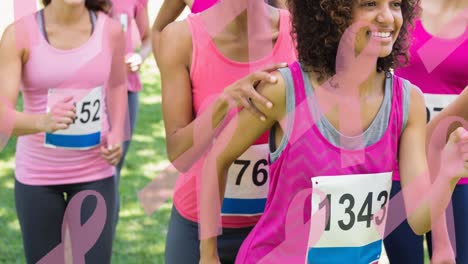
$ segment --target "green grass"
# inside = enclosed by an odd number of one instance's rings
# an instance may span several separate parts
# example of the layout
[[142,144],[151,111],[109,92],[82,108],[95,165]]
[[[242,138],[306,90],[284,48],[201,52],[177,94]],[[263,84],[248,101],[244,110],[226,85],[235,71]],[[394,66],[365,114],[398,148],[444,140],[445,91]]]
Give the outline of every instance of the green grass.
[[[137,197],[137,192],[146,186],[163,169],[168,165],[166,158],[164,132],[161,109],[161,92],[159,75],[149,63],[144,65],[141,74],[144,88],[140,95],[140,106],[137,124],[132,143],[126,159],[126,163],[122,172],[120,185],[121,199],[120,219],[117,229],[117,236],[114,243],[112,263],[164,263],[164,248],[170,211],[170,202],[163,205],[160,210],[149,216],[145,215]],[[15,209],[13,188],[14,184],[14,160],[16,140],[12,138],[4,150],[0,152],[0,185],[3,189],[0,193],[1,204],[0,209],[0,263],[25,263],[21,235]],[[152,62],[152,58],[147,61]]]

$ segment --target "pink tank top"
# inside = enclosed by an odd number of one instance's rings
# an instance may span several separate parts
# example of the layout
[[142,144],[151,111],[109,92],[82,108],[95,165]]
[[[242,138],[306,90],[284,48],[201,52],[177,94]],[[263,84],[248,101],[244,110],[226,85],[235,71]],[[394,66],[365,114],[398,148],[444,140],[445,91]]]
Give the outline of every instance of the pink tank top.
[[[59,50],[50,45],[40,32],[35,12],[19,21],[26,26],[29,42],[29,59],[23,67],[22,85],[21,89],[23,97],[24,112],[37,114],[46,112],[49,89],[54,89],[58,92],[73,89],[87,90],[91,91],[98,87],[105,87],[109,77],[111,64],[112,49],[107,36],[106,25],[109,21],[108,16],[99,12],[94,30],[89,40],[80,47],[69,50]],[[45,132],[19,137],[17,142],[15,171],[17,180],[23,183],[33,185],[59,185],[93,181],[109,177],[114,174],[114,170],[101,156],[100,147],[96,147],[86,150],[76,150],[45,147]],[[82,118],[96,118],[101,119],[101,142],[104,142],[109,126],[106,111],[105,97],[106,89],[102,88],[102,95],[100,116],[93,112],[89,112],[90,116],[86,117],[86,113]],[[85,107],[84,112],[95,110],[91,104]],[[76,109],[78,113],[83,109]]]
[[218,0],[194,0],[192,5],[191,12],[195,14],[195,13],[199,13],[209,8],[218,2]]
[[[112,2],[112,17],[121,23],[121,24],[126,36],[126,53],[129,54],[134,52],[137,47],[135,45],[135,41],[132,39],[136,36],[140,37],[139,32],[133,32],[138,29],[131,26],[134,25],[137,15],[141,12],[146,12],[145,8],[147,4],[147,0],[117,0]],[[138,72],[127,72],[128,80],[128,90],[132,92],[137,92],[141,91],[142,87]]]
[[[432,119],[436,114],[453,101],[463,90],[468,84],[468,26],[463,34],[456,38],[452,39],[444,39],[433,36],[425,30],[421,21],[417,19],[413,33],[413,40],[410,49],[411,56],[408,66],[395,70],[396,74],[410,81],[417,86],[423,91],[425,98],[428,120]],[[450,52],[439,61],[433,59],[448,51]],[[468,179],[461,179],[457,184],[468,184]],[[429,44],[431,53],[423,53],[424,49],[429,49]],[[428,54],[427,57],[422,58],[420,54]]]
[[[294,46],[290,34],[290,19],[288,11],[280,10],[280,32],[272,51],[269,55],[259,60],[248,63],[237,62],[227,58],[218,50],[204,26],[198,14],[188,16],[188,21],[192,34],[193,46],[192,63],[190,75],[192,86],[193,106],[197,117],[202,112],[205,105],[215,96],[220,94],[224,88],[241,78],[272,63],[283,62],[291,62],[295,60]],[[182,216],[194,222],[198,222],[198,194],[196,190],[196,179],[201,175],[201,161],[197,165],[193,166],[188,172],[180,176],[177,182],[174,197],[174,205]],[[247,203],[247,212],[243,212],[242,216],[238,216],[238,205],[244,205],[237,200],[225,198],[223,205],[226,214],[222,218],[223,226],[235,228],[251,226],[257,222],[266,202],[266,191],[262,200],[255,194],[243,201]],[[267,165],[268,148],[265,148],[265,159],[252,162],[246,173],[251,173],[255,165],[259,171]],[[254,143],[259,147],[267,146],[268,134],[266,133]],[[264,175],[259,175],[257,183],[266,186]],[[243,167],[238,164],[238,169]]]
[[[305,103],[306,97],[302,72],[298,63],[290,65],[294,86],[287,89],[293,89],[295,109],[289,118],[293,120],[290,126],[290,134],[285,147],[278,158],[270,166],[270,187],[265,211],[262,217],[244,242],[237,256],[236,263],[373,263],[378,255],[370,256],[369,254],[380,254],[381,238],[374,243],[351,247],[340,246],[332,247],[351,236],[353,240],[357,238],[346,232],[353,232],[349,225],[364,225],[359,217],[363,217],[360,209],[364,207],[357,194],[349,191],[346,178],[352,177],[357,174],[371,174],[371,181],[359,183],[370,188],[379,181],[380,173],[385,172],[398,173],[397,157],[399,138],[402,125],[402,83],[398,77],[394,76],[394,84],[392,94],[392,108],[387,130],[380,140],[364,149],[364,161],[348,167],[342,166],[341,159],[352,160],[359,159],[362,150],[346,150],[335,146],[326,139],[314,123],[310,107]],[[320,247],[309,249],[309,227],[318,223],[310,223],[312,207],[311,202],[312,192],[326,182],[322,178],[339,185],[335,192],[347,193],[343,195],[327,194],[331,205],[331,216],[327,227],[321,237],[333,232],[338,235]],[[379,207],[389,199],[389,189],[371,196],[369,203]],[[334,210],[341,204],[351,211],[338,218]],[[386,175],[386,180],[391,187],[391,175]],[[339,198],[341,203],[336,202]]]

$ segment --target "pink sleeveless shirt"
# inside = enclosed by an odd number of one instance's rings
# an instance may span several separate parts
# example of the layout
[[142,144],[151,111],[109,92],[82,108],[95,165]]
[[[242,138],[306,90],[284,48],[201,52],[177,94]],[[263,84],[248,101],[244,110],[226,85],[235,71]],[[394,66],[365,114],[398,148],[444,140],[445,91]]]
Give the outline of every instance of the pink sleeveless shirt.
[[[293,89],[295,110],[287,117],[293,120],[290,126],[290,133],[285,147],[278,158],[270,166],[270,185],[265,212],[262,217],[244,242],[237,256],[236,263],[365,263],[370,263],[375,260],[364,261],[365,252],[379,250],[382,241],[360,248],[352,248],[348,251],[338,248],[308,249],[308,243],[310,226],[311,210],[311,201],[312,187],[318,176],[343,177],[342,175],[369,174],[388,172],[398,173],[397,155],[400,132],[402,127],[402,83],[398,77],[393,76],[392,104],[388,128],[381,139],[364,149],[364,162],[356,165],[345,167],[341,164],[342,158],[349,160],[359,160],[363,150],[346,150],[335,146],[326,139],[314,123],[313,117],[308,105],[304,85],[303,74],[298,63],[290,65],[294,86],[287,89]],[[357,217],[361,204],[356,203],[353,210],[358,210],[353,214]],[[332,224],[338,220],[332,213],[331,218]],[[347,186],[339,186],[340,191],[346,190]],[[344,217],[343,223],[352,222]],[[348,205],[351,201],[346,200],[343,204]],[[388,175],[388,183],[391,184],[391,177]],[[384,198],[380,202],[374,201],[380,206]],[[330,199],[338,200],[338,196]],[[387,191],[385,199],[389,198]],[[372,181],[367,184],[373,185]]]
[[218,2],[218,0],[194,0],[191,8],[191,12],[195,14],[195,13],[199,13],[209,8]]
[[[410,49],[411,56],[408,66],[396,70],[395,73],[404,78],[409,80],[421,89],[425,96],[427,116],[429,120],[456,98],[468,84],[468,28],[467,26],[465,32],[458,37],[453,39],[445,39],[432,35],[425,30],[421,20],[416,20],[413,35],[413,40]],[[449,52],[440,60],[434,60],[439,54]],[[457,184],[468,184],[468,179],[461,179]],[[427,54],[424,49],[431,49]],[[425,57],[420,57],[422,53]]]
[[[23,97],[24,112],[38,114],[46,112],[49,89],[92,89],[99,86],[105,87],[109,77],[112,58],[112,47],[109,41],[108,33],[105,29],[110,18],[99,11],[94,30],[89,40],[80,47],[69,50],[59,50],[50,45],[40,32],[35,13],[28,16],[18,22],[24,24],[27,31],[29,42],[29,59],[23,67],[22,85],[21,89]],[[74,150],[44,147],[45,133],[39,133],[19,137],[17,142],[16,157],[16,167],[15,171],[17,180],[25,184],[36,185],[51,185],[70,184],[97,180],[109,177],[114,174],[114,169],[101,157],[100,148],[96,147],[86,150]],[[101,142],[103,142],[109,128],[105,100],[105,89],[103,89],[103,99],[101,115],[102,124],[101,135]]]
[[[120,22],[125,33],[126,39],[126,53],[128,54],[134,52],[136,48],[133,39],[134,36],[140,36],[138,32],[132,32],[139,29],[132,27],[138,14],[142,12],[146,12],[145,8],[147,4],[147,0],[117,0],[112,2],[112,17]],[[137,92],[141,91],[142,85],[139,77],[138,72],[127,72],[128,82],[128,90],[132,92]]]
[[[278,37],[271,53],[267,56],[259,60],[248,63],[243,63],[234,61],[227,58],[218,50],[205,28],[200,16],[198,14],[192,15],[187,18],[192,34],[193,46],[192,63],[190,75],[192,85],[193,107],[197,116],[203,112],[203,105],[205,104],[216,95],[220,94],[224,88],[252,72],[260,69],[272,63],[283,62],[291,62],[295,60],[294,46],[290,34],[290,20],[289,13],[284,10],[280,10],[280,31]],[[186,173],[180,176],[177,182],[174,197],[174,205],[182,216],[191,221],[198,222],[198,195],[196,185],[196,178],[200,176],[202,170],[201,165],[204,162],[199,162]],[[222,216],[223,226],[235,228],[250,226],[254,225],[259,219],[259,215],[254,216]],[[254,143],[266,145],[268,138],[267,133],[260,138]],[[255,206],[262,207],[261,200],[256,200]],[[263,163],[267,164],[266,159]]]

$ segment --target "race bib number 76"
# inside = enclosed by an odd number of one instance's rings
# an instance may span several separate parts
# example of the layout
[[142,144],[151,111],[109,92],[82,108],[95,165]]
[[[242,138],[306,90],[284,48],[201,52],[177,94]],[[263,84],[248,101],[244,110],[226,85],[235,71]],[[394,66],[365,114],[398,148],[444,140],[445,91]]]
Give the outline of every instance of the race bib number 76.
[[268,175],[268,144],[253,145],[234,162],[229,169],[226,186],[226,190],[221,211],[222,215],[237,216],[248,216],[261,215],[264,210],[268,193],[269,178]]

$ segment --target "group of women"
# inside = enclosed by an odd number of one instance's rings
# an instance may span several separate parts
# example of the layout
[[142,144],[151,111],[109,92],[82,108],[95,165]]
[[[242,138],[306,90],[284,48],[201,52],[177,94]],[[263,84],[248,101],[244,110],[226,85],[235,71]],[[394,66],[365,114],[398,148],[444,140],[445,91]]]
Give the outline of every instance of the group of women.
[[[146,0],[43,0],[44,8],[15,22],[6,29],[0,45],[0,69],[1,97],[13,107],[21,90],[24,110],[8,109],[14,120],[11,133],[18,137],[16,157],[15,201],[27,263],[36,263],[62,242],[62,224],[68,203],[81,191],[93,191],[97,195],[85,198],[79,214],[82,225],[92,218],[101,196],[105,201],[106,215],[100,235],[85,255],[86,263],[109,263],[119,208],[119,176],[138,112],[139,68],[152,49],[159,67],[162,84],[162,109],[165,125],[168,158],[181,173],[176,186],[166,242],[165,263],[378,263],[384,245],[391,263],[424,263],[422,234],[434,231],[426,236],[434,263],[468,263],[466,249],[468,234],[463,222],[468,217],[465,203],[468,154],[468,137],[464,120],[468,119],[467,66],[468,2],[460,0],[313,0],[296,0],[265,2],[261,0],[165,0],[150,31]],[[193,12],[183,21],[173,22],[186,5]],[[452,200],[453,210],[446,210]]]

